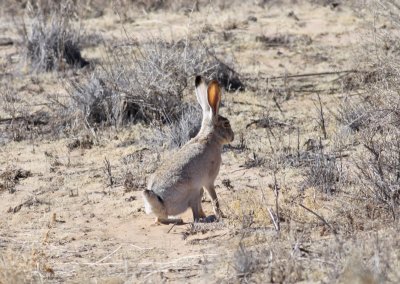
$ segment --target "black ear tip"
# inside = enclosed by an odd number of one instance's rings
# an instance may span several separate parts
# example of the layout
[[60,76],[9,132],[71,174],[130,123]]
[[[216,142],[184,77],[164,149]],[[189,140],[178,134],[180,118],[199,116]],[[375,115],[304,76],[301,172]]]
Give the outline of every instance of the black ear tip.
[[199,75],[197,75],[195,79],[195,87],[198,87],[202,82],[202,77]]

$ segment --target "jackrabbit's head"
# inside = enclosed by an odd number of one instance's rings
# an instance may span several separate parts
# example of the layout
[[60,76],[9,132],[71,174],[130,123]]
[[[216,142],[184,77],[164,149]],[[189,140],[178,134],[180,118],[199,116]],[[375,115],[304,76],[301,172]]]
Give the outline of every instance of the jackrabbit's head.
[[206,131],[206,129],[214,134],[220,144],[227,144],[233,141],[234,135],[228,119],[220,115],[219,114],[219,108],[221,100],[221,88],[216,80],[211,81],[207,86],[201,76],[196,76],[195,83],[196,96],[199,103],[203,111],[203,117],[201,129],[200,131]]

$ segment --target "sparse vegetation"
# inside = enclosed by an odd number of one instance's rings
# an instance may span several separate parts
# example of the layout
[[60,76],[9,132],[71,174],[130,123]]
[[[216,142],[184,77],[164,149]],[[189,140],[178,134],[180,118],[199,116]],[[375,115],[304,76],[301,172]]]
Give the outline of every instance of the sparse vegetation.
[[161,129],[155,131],[155,140],[156,144],[161,145],[165,145],[170,149],[177,148],[182,146],[188,141],[196,135],[200,129],[202,117],[202,111],[198,108],[193,106],[189,106],[183,110],[183,114],[181,115],[179,120],[170,123],[165,126]]
[[309,159],[306,163],[304,187],[314,187],[324,193],[329,194],[337,193],[340,189],[345,184],[346,180],[345,173],[343,167],[342,158],[338,153],[338,157],[335,153],[329,154],[325,153],[322,148],[320,148],[310,155]]
[[157,158],[159,158],[149,154],[150,150],[147,148],[143,148],[125,156],[121,158],[123,166],[123,170],[121,178],[123,182],[125,194],[132,191],[140,191],[146,188],[147,175],[155,170],[158,163]]
[[[4,216],[0,222],[0,283],[56,283],[68,281],[79,283],[170,282],[295,283],[300,282],[333,283],[400,283],[400,265],[396,249],[399,245],[400,166],[399,33],[399,6],[396,0],[344,1],[312,0],[303,2],[286,0],[256,1],[130,1],[13,1],[6,0],[0,12],[7,20],[0,20],[0,211]],[[225,87],[220,113],[230,119],[236,140],[223,148],[222,163],[216,185],[220,207],[226,218],[216,218],[209,195],[203,194],[202,207],[206,216],[201,222],[152,226],[153,216],[145,215],[141,194],[162,159],[174,159],[174,152],[198,133],[202,113],[194,95],[194,75],[218,80]],[[21,68],[21,59],[26,59],[31,73]],[[184,221],[193,219],[190,211],[180,215]],[[353,40],[365,30],[361,44]],[[14,15],[20,26],[8,21]]]
[[62,3],[50,3],[44,6],[40,5],[36,7],[31,5],[29,1],[28,4],[29,25],[23,24],[21,31],[23,38],[23,45],[22,52],[25,58],[29,61],[31,68],[34,72],[40,72],[56,70],[64,70],[69,66],[80,68],[89,64],[89,62],[82,58],[79,43],[79,39],[80,31],[72,26],[73,8],[73,1],[66,1]]
[[[360,153],[354,159],[354,163],[357,170],[357,177],[362,193],[375,202],[382,205],[390,211],[394,219],[398,218],[398,212],[397,208],[400,203],[400,189],[398,185],[400,177],[399,170],[400,166],[399,159],[400,155],[399,142],[400,127],[398,121],[400,110],[400,103],[398,95],[400,77],[398,76],[400,69],[398,62],[399,54],[395,43],[399,38],[398,33],[394,30],[375,29],[373,30],[375,39],[373,49],[367,47],[367,42],[364,52],[359,54],[357,64],[362,68],[372,67],[372,71],[355,74],[353,78],[353,82],[361,82],[360,87],[364,90],[356,101],[349,101],[342,105],[340,113],[344,124],[351,129],[358,132],[358,140],[363,147]],[[395,27],[400,27],[400,20],[389,11],[400,11],[393,1],[384,1],[380,2],[371,1],[369,8],[377,12],[377,21],[384,20],[389,17]],[[387,53],[388,49],[393,51]]]
[[31,176],[31,172],[26,170],[20,169],[10,168],[6,168],[4,171],[0,172],[0,193],[4,190],[8,191],[10,193],[14,193],[15,191],[15,187],[19,180],[24,179],[30,176]]
[[84,121],[97,124],[102,123],[118,126],[130,121],[141,121],[159,123],[175,123],[185,111],[186,105],[183,99],[188,92],[193,92],[192,82],[194,74],[204,74],[211,78],[219,79],[224,85],[227,90],[236,90],[244,88],[236,72],[218,59],[205,47],[194,41],[182,40],[171,42],[154,38],[148,42],[138,45],[133,43],[114,47],[110,54],[110,66],[91,75],[82,85],[77,82],[71,82],[69,92],[73,99],[72,109],[80,109]]
[[[124,121],[124,114],[122,111],[124,106],[120,96],[112,91],[105,83],[102,79],[98,79],[94,74],[89,78],[80,84],[72,80],[67,87],[72,99],[69,108],[72,120],[77,118],[87,126],[94,125],[98,125],[117,126]],[[125,120],[129,118],[129,110],[125,110]]]

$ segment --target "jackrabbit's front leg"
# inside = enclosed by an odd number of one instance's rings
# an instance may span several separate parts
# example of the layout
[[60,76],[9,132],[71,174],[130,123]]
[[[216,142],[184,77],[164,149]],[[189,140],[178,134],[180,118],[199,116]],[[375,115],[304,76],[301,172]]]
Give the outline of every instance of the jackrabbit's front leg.
[[206,214],[204,212],[202,208],[202,203],[201,205],[203,194],[204,194],[204,190],[202,187],[200,190],[200,197],[198,201],[198,209],[200,218],[206,218]]
[[214,213],[217,217],[218,218],[226,218],[226,217],[222,212],[220,208],[220,207],[217,195],[215,190],[215,186],[213,184],[205,187],[210,196],[212,200],[213,207]]

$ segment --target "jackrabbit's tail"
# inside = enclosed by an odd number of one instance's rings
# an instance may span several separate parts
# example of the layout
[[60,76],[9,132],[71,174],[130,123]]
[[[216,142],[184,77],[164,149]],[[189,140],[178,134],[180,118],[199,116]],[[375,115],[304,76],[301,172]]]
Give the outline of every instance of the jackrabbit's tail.
[[162,199],[156,194],[151,190],[144,190],[143,192],[143,196],[146,214],[150,214],[152,213],[159,217],[167,217],[167,214],[165,206]]

